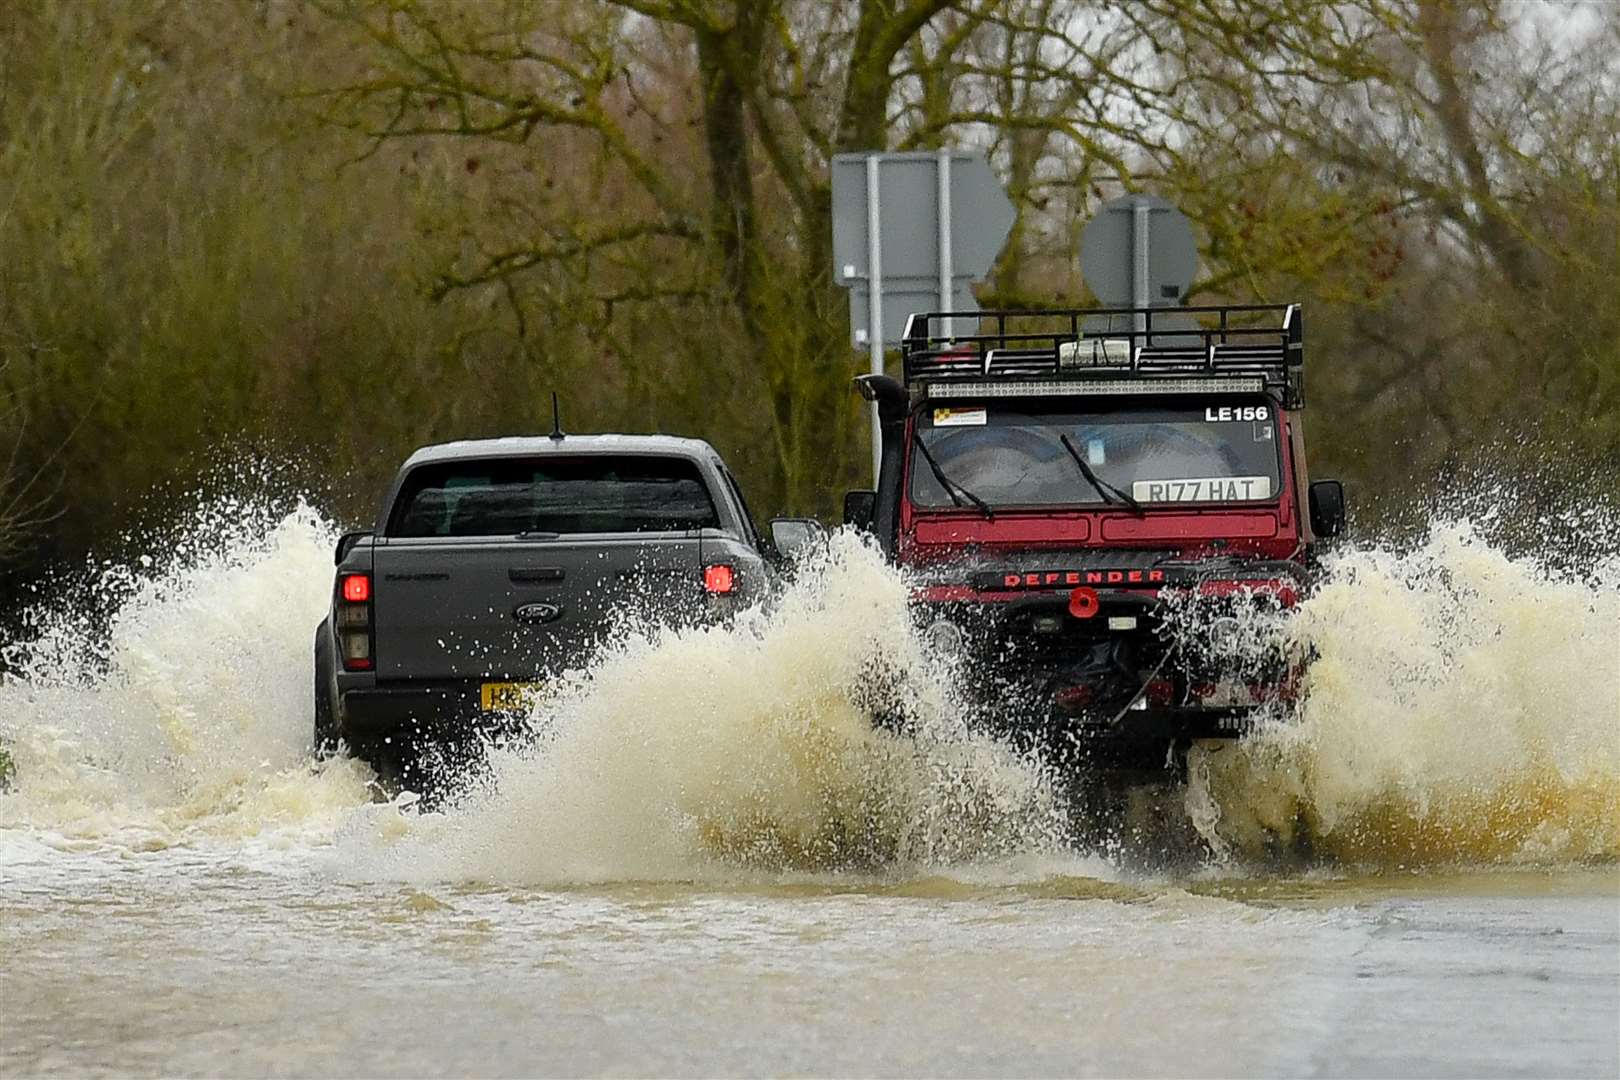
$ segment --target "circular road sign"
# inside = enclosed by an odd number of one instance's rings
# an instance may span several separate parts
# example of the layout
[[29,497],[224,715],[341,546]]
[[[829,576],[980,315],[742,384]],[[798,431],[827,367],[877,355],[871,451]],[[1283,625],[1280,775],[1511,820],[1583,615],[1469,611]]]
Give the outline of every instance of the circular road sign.
[[1153,195],[1130,194],[1106,201],[1081,233],[1081,268],[1087,284],[1102,303],[1109,306],[1132,306],[1135,277],[1137,206],[1147,207],[1148,237],[1148,306],[1179,306],[1187,292],[1197,268],[1197,250],[1189,220],[1171,202]]

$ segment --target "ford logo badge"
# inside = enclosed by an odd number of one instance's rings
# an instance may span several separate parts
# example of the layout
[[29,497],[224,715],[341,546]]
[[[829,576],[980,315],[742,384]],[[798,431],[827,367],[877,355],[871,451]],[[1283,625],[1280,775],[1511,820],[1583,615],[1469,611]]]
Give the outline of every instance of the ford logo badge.
[[516,620],[526,624],[535,625],[552,622],[561,617],[563,613],[563,608],[555,604],[543,602],[523,603],[514,609],[513,615]]

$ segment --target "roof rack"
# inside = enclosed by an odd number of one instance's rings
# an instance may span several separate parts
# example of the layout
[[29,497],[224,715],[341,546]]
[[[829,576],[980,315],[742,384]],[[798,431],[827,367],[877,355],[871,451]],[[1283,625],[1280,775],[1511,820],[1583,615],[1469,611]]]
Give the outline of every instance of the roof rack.
[[[1021,396],[1037,393],[1178,392],[1250,386],[1278,391],[1288,409],[1303,407],[1303,316],[1298,304],[1266,305],[918,313],[909,318],[901,346],[905,384],[936,397],[958,397],[1015,379]],[[974,327],[973,333],[956,332],[958,327]]]

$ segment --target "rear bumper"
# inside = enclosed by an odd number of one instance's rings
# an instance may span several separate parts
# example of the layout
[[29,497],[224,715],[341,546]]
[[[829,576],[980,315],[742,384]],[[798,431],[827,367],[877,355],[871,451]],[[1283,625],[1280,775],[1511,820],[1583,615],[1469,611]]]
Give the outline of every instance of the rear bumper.
[[508,714],[484,712],[480,706],[478,683],[355,688],[340,692],[337,713],[339,731],[346,738],[353,740],[378,739],[405,732],[447,736],[486,730],[509,718]]
[[1259,721],[1284,715],[1275,705],[1161,706],[1126,710],[1116,719],[1110,714],[1067,715],[1051,707],[1043,700],[1014,696],[983,704],[980,715],[992,733],[1058,762],[1084,763],[1102,767],[1152,771],[1180,768],[1178,762],[1190,744],[1210,741],[1235,742],[1249,736]]
[[1234,739],[1249,734],[1262,710],[1256,706],[1225,707],[1130,710],[1113,725],[1075,723],[1082,740],[1125,744],[1134,743],[1154,743],[1198,739]]
[[1057,721],[1064,731],[1052,731],[1062,744],[1074,746],[1083,760],[1098,766],[1148,770],[1179,769],[1179,758],[1191,743],[1213,740],[1234,741],[1250,733],[1262,711],[1259,707],[1237,707],[1131,710],[1112,725]]

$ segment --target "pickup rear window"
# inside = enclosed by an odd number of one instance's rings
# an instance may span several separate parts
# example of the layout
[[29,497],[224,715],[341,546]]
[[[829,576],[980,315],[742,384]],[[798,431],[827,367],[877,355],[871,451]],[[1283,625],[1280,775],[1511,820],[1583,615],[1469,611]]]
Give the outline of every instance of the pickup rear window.
[[555,457],[457,462],[421,466],[409,474],[390,515],[388,535],[401,537],[513,536],[522,533],[603,533],[684,531],[719,526],[715,507],[695,462],[676,457],[594,455],[586,457]]

